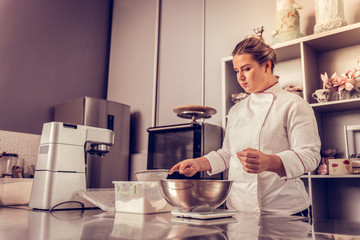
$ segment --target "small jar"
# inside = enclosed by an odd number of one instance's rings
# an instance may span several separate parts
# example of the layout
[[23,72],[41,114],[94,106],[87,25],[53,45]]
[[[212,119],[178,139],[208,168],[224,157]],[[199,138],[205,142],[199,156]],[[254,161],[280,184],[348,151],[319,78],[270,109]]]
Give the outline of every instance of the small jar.
[[10,153],[3,152],[0,156],[0,176],[3,178],[11,178],[13,174],[13,168],[16,167],[18,159],[18,154]]

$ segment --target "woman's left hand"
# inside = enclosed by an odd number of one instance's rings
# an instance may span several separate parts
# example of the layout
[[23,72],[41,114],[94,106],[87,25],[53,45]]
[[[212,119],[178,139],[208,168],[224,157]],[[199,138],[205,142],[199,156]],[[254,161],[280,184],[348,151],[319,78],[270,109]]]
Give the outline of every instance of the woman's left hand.
[[237,152],[237,157],[240,161],[243,166],[243,168],[246,172],[251,173],[260,173],[264,171],[269,171],[274,172],[280,175],[285,175],[285,170],[281,160],[279,156],[275,155],[271,155],[265,154],[262,152],[258,150],[251,148],[247,148],[247,149]]

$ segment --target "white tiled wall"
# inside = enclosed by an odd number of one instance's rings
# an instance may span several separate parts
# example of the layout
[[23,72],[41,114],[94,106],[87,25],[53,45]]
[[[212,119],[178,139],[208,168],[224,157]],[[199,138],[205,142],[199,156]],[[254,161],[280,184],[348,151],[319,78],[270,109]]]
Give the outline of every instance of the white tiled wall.
[[13,132],[0,130],[0,153],[4,152],[11,153],[15,153],[19,155],[18,159],[24,159],[24,172],[29,173],[32,164],[35,168],[37,158],[41,135]]

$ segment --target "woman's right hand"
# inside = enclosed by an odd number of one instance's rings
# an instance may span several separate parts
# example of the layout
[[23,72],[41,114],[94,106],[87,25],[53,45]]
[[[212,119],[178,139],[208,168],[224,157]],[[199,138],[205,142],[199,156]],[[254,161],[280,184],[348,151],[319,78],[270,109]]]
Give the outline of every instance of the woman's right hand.
[[180,162],[173,166],[170,170],[169,174],[171,175],[173,170],[179,170],[179,174],[183,174],[188,177],[191,177],[200,171],[210,171],[211,169],[211,167],[209,161],[204,157],[199,157],[201,158],[191,159],[187,159]]

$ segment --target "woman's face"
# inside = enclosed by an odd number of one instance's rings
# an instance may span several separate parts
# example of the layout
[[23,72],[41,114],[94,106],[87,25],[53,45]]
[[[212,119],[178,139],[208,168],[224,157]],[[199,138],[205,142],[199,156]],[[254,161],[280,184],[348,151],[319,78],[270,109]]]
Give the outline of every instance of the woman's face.
[[271,86],[274,82],[273,81],[271,70],[269,63],[261,65],[256,61],[253,58],[251,54],[242,54],[233,56],[233,67],[237,74],[237,80],[240,85],[247,93],[260,92]]

